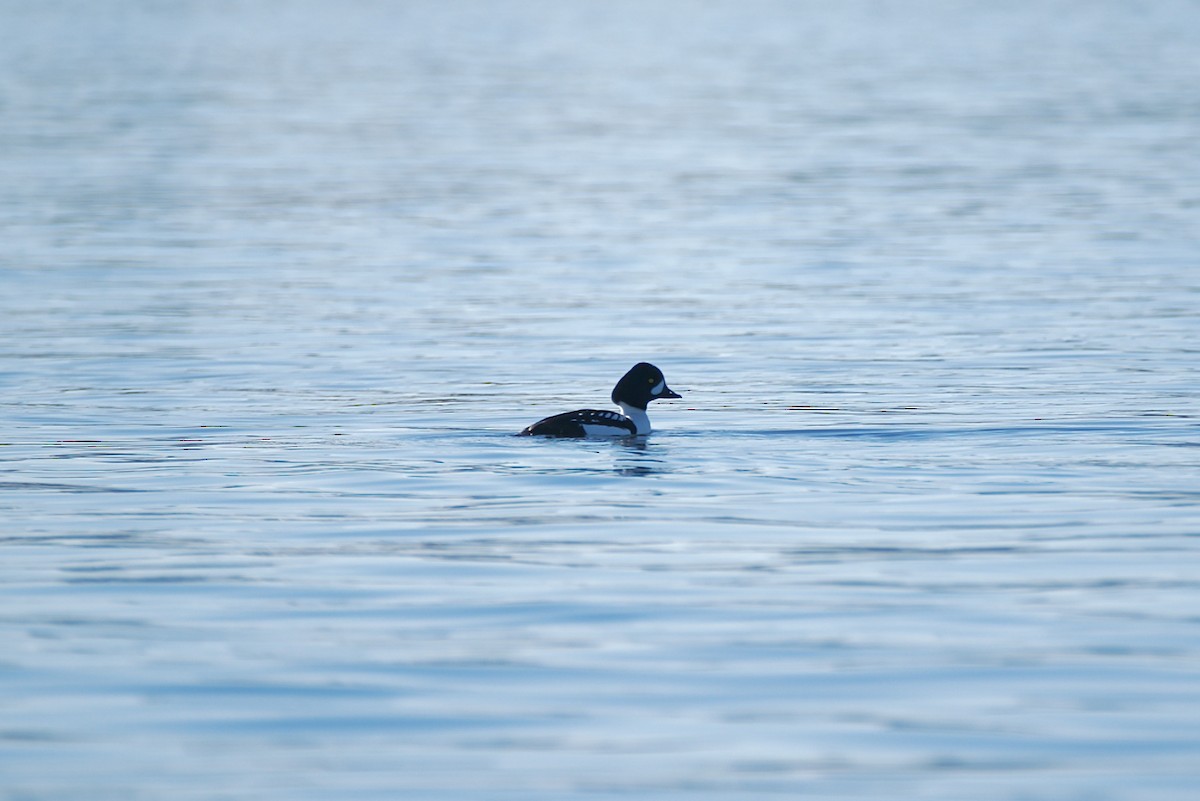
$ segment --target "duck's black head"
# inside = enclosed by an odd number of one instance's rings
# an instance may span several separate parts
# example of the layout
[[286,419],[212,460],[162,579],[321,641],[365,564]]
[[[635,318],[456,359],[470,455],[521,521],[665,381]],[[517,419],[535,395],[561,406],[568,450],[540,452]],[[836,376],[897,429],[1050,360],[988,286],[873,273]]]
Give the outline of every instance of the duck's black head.
[[631,368],[617,383],[612,392],[612,401],[617,404],[624,403],[636,408],[645,409],[650,401],[663,398],[680,398],[680,395],[668,388],[662,371],[653,365],[643,362]]

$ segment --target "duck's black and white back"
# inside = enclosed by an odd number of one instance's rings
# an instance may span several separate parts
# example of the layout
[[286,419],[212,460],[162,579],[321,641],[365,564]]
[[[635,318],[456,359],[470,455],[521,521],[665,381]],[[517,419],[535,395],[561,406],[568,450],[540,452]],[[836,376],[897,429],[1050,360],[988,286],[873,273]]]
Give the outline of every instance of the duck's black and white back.
[[638,436],[650,433],[651,428],[646,409],[650,401],[663,398],[677,398],[682,397],[667,386],[663,372],[653,365],[643,362],[634,366],[618,381],[612,392],[611,399],[621,408],[622,413],[607,410],[583,409],[551,416],[529,426],[520,432],[521,435],[531,435],[569,438]]
[[615,411],[590,409],[583,409],[551,416],[531,425],[519,432],[523,435],[536,435],[567,438],[633,436],[638,434],[636,425],[631,419]]

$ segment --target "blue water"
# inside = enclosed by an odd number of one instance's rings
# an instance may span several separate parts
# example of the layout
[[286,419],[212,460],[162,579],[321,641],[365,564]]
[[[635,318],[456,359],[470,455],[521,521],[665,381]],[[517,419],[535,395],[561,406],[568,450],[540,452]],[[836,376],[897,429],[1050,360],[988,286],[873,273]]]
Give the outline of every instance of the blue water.
[[[138,799],[812,799],[980,801],[1193,801],[1200,788],[1200,10],[1194,2],[562,2],[2,2],[0,75],[0,797],[8,801]],[[545,441],[511,435],[541,416],[606,402],[613,382],[638,360],[654,361],[684,398],[651,406],[656,432],[643,442]]]

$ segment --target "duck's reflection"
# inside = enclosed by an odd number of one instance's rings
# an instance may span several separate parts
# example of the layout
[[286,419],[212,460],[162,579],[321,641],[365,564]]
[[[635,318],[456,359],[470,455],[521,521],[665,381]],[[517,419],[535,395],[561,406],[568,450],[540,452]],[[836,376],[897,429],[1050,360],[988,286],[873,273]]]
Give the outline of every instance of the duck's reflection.
[[614,456],[613,472],[622,476],[647,476],[669,472],[663,448],[649,443],[646,436],[624,438],[612,443]]

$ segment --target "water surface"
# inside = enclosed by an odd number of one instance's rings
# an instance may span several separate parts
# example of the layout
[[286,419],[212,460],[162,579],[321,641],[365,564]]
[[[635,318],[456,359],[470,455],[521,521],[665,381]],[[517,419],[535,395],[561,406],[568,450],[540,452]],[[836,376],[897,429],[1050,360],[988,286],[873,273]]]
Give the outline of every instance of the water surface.
[[[1192,800],[1200,783],[1198,275],[1200,32],[1193,3],[779,3],[400,3],[120,3],[0,3],[9,41],[0,53],[0,425],[0,633],[0,791],[5,799],[460,799],[755,798]],[[651,407],[656,432],[643,441],[569,442],[512,437],[523,425],[560,410],[605,404],[613,382],[638,360],[655,361],[685,398]]]

